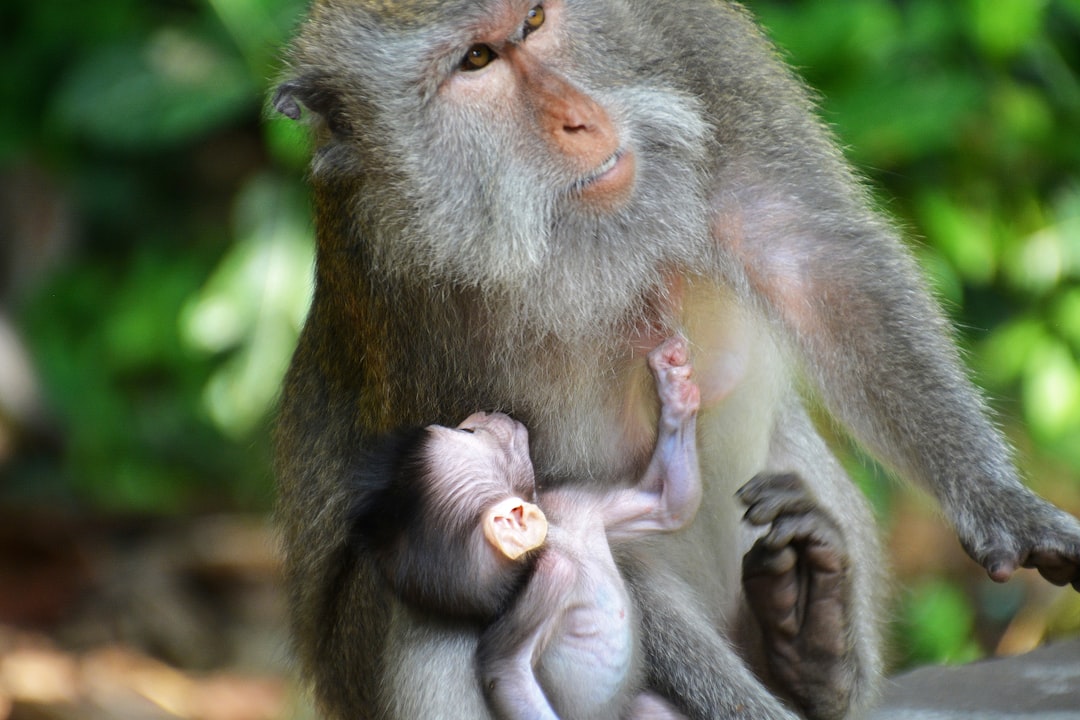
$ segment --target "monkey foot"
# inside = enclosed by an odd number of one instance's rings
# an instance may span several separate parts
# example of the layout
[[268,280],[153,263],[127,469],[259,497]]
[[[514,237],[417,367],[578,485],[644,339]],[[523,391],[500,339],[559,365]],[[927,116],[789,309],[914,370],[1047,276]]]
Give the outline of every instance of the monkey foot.
[[855,684],[854,650],[849,630],[851,587],[848,557],[839,528],[831,518],[821,510],[797,474],[761,474],[738,491],[738,497],[748,508],[743,518],[755,526],[771,526],[743,558],[743,586],[749,606],[760,625],[768,667],[777,685],[809,719],[842,718],[847,714]]

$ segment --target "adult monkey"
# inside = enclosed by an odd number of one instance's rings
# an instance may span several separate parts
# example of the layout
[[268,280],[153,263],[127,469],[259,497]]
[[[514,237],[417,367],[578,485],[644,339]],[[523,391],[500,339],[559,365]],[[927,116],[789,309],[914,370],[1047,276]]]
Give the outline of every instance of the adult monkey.
[[[642,613],[650,685],[693,718],[772,717],[855,715],[871,701],[880,667],[878,554],[870,515],[808,419],[796,386],[799,377],[877,457],[936,496],[968,552],[998,581],[1030,565],[1058,584],[1080,585],[1080,523],[1023,489],[949,341],[944,323],[892,229],[873,211],[826,131],[814,119],[806,94],[737,4],[707,0],[317,0],[290,56],[290,78],[279,89],[274,106],[292,118],[309,109],[318,141],[312,169],[318,239],[315,299],[282,396],[278,464],[287,576],[298,655],[322,706],[331,716],[373,718],[486,717],[471,665],[476,630],[413,616],[382,590],[369,559],[348,544],[346,474],[357,449],[374,434],[404,423],[448,423],[479,408],[511,412],[528,425],[539,480],[603,483],[637,474],[650,453],[656,420],[643,355],[678,328],[690,338],[703,401],[698,430],[706,497],[690,529],[623,560]],[[740,521],[734,490],[760,471],[797,471],[804,485],[747,489],[752,522],[774,527],[765,546]]]

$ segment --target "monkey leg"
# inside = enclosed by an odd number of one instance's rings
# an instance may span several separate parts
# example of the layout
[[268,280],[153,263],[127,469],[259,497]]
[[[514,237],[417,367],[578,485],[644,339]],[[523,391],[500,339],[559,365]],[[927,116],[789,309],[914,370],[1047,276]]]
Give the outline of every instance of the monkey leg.
[[738,491],[738,496],[748,507],[745,517],[752,525],[769,527],[743,558],[743,585],[747,602],[760,627],[765,657],[772,678],[808,718],[821,719],[841,718],[847,715],[855,685],[854,649],[849,622],[851,590],[850,564],[841,532],[834,520],[822,511],[798,474],[761,474]]
[[645,669],[645,686],[677,711],[676,717],[698,720],[793,720],[798,717],[755,676],[732,643],[710,623],[695,591],[662,569],[634,558],[624,557],[620,565],[638,610]]

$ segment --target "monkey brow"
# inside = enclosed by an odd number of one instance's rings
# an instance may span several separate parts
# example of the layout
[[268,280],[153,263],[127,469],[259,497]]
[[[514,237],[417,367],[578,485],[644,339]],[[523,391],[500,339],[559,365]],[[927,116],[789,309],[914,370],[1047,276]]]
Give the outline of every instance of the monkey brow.
[[450,1],[446,0],[361,0],[360,6],[383,22],[386,26],[406,30],[423,28],[451,17],[458,17],[470,10],[475,11],[477,3],[473,1],[463,0]]

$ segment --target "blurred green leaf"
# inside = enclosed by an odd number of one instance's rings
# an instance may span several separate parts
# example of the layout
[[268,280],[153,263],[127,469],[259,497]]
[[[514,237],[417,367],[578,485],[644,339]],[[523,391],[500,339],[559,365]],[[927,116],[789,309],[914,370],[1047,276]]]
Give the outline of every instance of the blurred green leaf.
[[290,34],[301,18],[307,4],[301,0],[206,0],[227,29],[255,72],[261,72],[272,63],[280,49],[287,41]]
[[995,276],[998,254],[991,225],[992,219],[970,208],[962,207],[950,200],[944,193],[931,190],[924,193],[917,201],[919,219],[936,246],[944,253],[965,280],[974,284],[986,284]]
[[991,98],[991,114],[996,119],[1001,137],[1000,142],[1009,143],[1019,148],[1029,147],[1029,143],[1039,142],[1051,136],[1055,130],[1053,113],[1049,103],[1044,95],[1033,88],[1024,86],[1014,82],[1006,82],[996,87]]
[[309,128],[304,124],[279,116],[273,116],[268,119],[264,126],[264,135],[267,146],[273,156],[287,167],[300,171],[306,166],[310,159],[312,146]]
[[906,601],[902,616],[901,627],[911,655],[910,659],[922,663],[962,663],[977,659],[980,655],[979,647],[970,639],[974,621],[974,614],[964,594],[956,587],[947,583],[932,581],[919,586]]
[[883,61],[896,46],[901,31],[901,18],[896,6],[887,0],[865,0],[855,3],[844,0],[806,0],[795,13],[790,8],[767,3],[754,4],[753,8],[774,39],[793,56],[797,66],[813,75],[832,70],[849,62]]
[[306,218],[306,205],[293,188],[270,176],[255,177],[238,196],[235,224],[238,241],[202,289],[185,308],[182,321],[185,336],[190,346],[213,353],[235,350],[214,373],[206,387],[203,399],[214,422],[230,436],[242,437],[266,416],[275,398],[310,301],[314,245]]
[[1045,335],[1030,353],[1023,377],[1023,403],[1026,419],[1032,431],[1041,436],[1053,439],[1080,425],[1080,370],[1070,349],[1058,339]]
[[1032,40],[1041,27],[1049,0],[967,0],[967,5],[971,18],[972,33],[983,50],[993,57],[1005,57],[1016,53]]
[[1080,352],[1080,288],[1073,287],[1064,291],[1058,299],[1052,317],[1055,326],[1060,332],[1071,344],[1074,352]]
[[947,310],[954,311],[963,304],[964,288],[963,282],[955,266],[945,257],[943,253],[932,247],[921,247],[916,249],[916,256],[923,273],[927,278],[932,290],[945,306]]
[[1048,293],[1069,274],[1073,274],[1080,265],[1080,257],[1070,224],[1052,224],[1022,239],[1010,249],[1011,256],[1005,266],[1008,277],[1014,286],[1039,295]]
[[57,124],[65,133],[106,147],[130,150],[167,145],[196,136],[256,106],[259,90],[241,62],[193,31],[176,27],[157,29],[145,42],[100,47],[82,59],[63,80],[56,95],[52,114]]
[[1004,387],[1020,378],[1029,366],[1029,359],[1034,348],[1039,347],[1048,336],[1044,325],[1039,319],[1031,317],[1020,317],[1010,321],[990,334],[981,348],[979,354],[981,375],[994,385]]
[[852,145],[852,152],[856,159],[876,166],[914,161],[956,145],[967,121],[980,113],[984,93],[977,80],[967,74],[930,67],[896,65],[886,69],[879,75],[862,79],[847,95],[830,99],[829,106],[843,135]]

